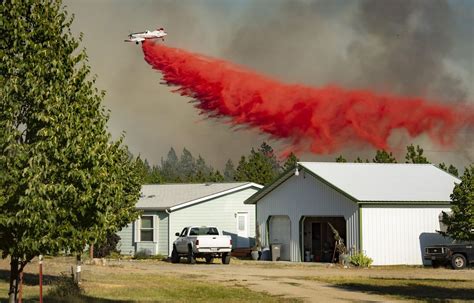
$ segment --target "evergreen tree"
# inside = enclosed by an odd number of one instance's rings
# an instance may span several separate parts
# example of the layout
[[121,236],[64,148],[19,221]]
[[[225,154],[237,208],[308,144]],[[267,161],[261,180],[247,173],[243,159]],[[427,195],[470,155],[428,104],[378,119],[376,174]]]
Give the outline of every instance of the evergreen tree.
[[264,141],[259,148],[258,151],[260,153],[265,157],[267,162],[271,165],[273,172],[274,175],[278,175],[280,172],[280,165],[272,147]]
[[180,160],[178,164],[178,173],[181,179],[186,182],[191,182],[196,172],[196,162],[190,151],[185,148],[184,147]]
[[150,168],[147,160],[143,161],[139,155],[136,159],[136,165],[135,165],[137,172],[138,175],[142,184],[148,184],[150,172]]
[[140,190],[140,182],[135,161],[130,158],[121,141],[111,142],[106,127],[108,117],[101,103],[103,96],[94,86],[95,79],[90,76],[86,53],[78,49],[80,40],[75,39],[70,30],[72,20],[63,9],[60,1],[24,0],[20,1],[6,0],[0,6],[0,58],[0,249],[3,259],[10,255],[11,261],[9,297],[11,303],[16,300],[18,276],[33,257],[42,254],[52,254],[62,251],[81,253],[86,243],[93,243],[116,231],[137,217],[135,206]]
[[451,206],[452,213],[450,214],[443,212],[442,221],[447,227],[446,232],[440,232],[442,235],[447,236],[455,240],[470,242],[474,241],[474,165],[469,166],[471,167],[466,168],[464,173],[461,177],[461,183],[455,185],[451,198],[452,201]]
[[268,184],[277,176],[277,172],[275,172],[274,166],[272,160],[260,151],[256,151],[252,148],[246,167],[246,174],[247,180],[245,181],[253,182],[264,185]]
[[364,162],[360,157],[356,157],[358,158],[353,162],[358,163],[369,163],[369,161],[367,158]]
[[219,170],[214,171],[216,172],[211,172],[210,176],[208,181],[211,182],[215,182],[219,183],[224,181],[224,175],[223,177]]
[[457,177],[459,176],[459,173],[457,168],[451,164],[450,163],[449,167],[443,162],[438,165],[439,168],[444,170],[449,173]]
[[377,150],[376,153],[375,157],[373,160],[374,163],[397,163],[396,159],[392,154],[391,152],[389,153],[384,150]]
[[157,165],[153,166],[150,173],[148,177],[148,183],[151,184],[159,184],[164,182],[163,179],[163,178],[160,172],[160,169]]
[[236,173],[236,171],[234,167],[234,165],[231,159],[227,159],[229,160],[226,162],[224,173],[224,179],[226,182],[230,182],[233,181]]
[[415,148],[412,143],[411,145],[407,146],[407,153],[405,157],[406,161],[406,163],[412,163],[419,164],[430,163],[427,159],[427,158],[423,156],[423,149],[419,146],[417,144],[416,148]]
[[334,160],[337,162],[341,163],[345,163],[348,161],[341,155],[340,155]]
[[239,161],[234,177],[235,181],[247,181],[249,180],[249,176],[247,174],[247,168],[248,164],[247,160],[245,156],[241,156],[241,158]]
[[179,160],[178,162],[178,157],[173,147],[171,147],[169,152],[168,152],[166,160],[162,159],[161,164],[161,174],[165,182],[177,182],[179,179],[178,166]]
[[283,171],[287,171],[287,170],[296,168],[297,163],[299,160],[293,152],[291,152],[286,159],[286,160],[283,166]]

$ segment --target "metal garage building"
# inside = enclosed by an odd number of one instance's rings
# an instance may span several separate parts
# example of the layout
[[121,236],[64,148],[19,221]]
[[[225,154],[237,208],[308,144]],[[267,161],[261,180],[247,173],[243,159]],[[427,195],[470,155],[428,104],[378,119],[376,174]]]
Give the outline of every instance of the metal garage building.
[[440,229],[439,215],[444,211],[448,211],[450,206],[450,195],[454,187],[461,180],[430,164],[336,163],[299,162],[296,170],[288,171],[275,181],[252,196],[245,203],[256,204],[257,220],[263,246],[281,242],[281,260],[303,261],[309,254],[311,261],[330,261],[334,250],[333,234],[328,223],[335,227],[351,251],[362,251],[374,260],[374,265],[409,264],[423,264],[423,249],[427,244],[448,242],[435,231]]

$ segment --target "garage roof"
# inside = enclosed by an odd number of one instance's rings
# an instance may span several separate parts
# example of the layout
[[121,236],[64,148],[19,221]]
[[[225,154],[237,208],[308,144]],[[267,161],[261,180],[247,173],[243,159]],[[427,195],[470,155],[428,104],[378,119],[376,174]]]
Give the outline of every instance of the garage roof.
[[264,186],[249,182],[236,182],[234,183],[213,183],[191,184],[159,184],[143,185],[140,198],[136,205],[137,209],[144,209],[163,210],[167,209],[171,211],[228,194],[244,189],[252,187],[260,189]]
[[[399,202],[404,203],[431,202],[444,204],[451,201],[450,196],[456,183],[461,183],[459,179],[431,164],[381,163],[345,163],[323,162],[298,162],[300,176],[306,172],[327,184],[356,202],[365,203],[395,203]],[[287,172],[274,182],[258,192],[248,199],[246,203],[255,203],[286,180],[294,175],[294,170]]]

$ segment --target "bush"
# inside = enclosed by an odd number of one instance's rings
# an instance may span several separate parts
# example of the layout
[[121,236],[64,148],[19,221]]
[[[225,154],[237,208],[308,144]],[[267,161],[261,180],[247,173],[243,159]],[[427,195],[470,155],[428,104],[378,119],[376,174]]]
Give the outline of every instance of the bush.
[[47,296],[49,299],[62,301],[64,302],[71,298],[76,298],[80,297],[83,293],[83,291],[80,287],[74,280],[71,276],[65,274],[61,274],[61,275],[57,281],[55,281],[51,289],[48,291]]
[[169,257],[163,255],[157,254],[158,255],[153,255],[149,249],[143,249],[139,251],[133,256],[133,259],[140,260],[147,259],[160,260],[165,260]]
[[117,248],[117,244],[119,243],[120,239],[120,238],[117,234],[113,233],[109,233],[104,241],[97,243],[94,247],[94,253],[93,251],[94,258],[103,258],[108,256],[113,253],[117,253],[120,254],[120,252]]
[[363,252],[360,252],[355,254],[350,257],[350,262],[354,265],[358,267],[370,267],[370,266],[373,262],[373,261],[370,257],[366,256]]

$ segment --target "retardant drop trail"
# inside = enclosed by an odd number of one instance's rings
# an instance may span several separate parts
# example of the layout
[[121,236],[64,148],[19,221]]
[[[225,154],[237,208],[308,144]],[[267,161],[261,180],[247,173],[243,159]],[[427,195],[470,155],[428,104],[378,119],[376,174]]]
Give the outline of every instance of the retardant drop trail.
[[155,69],[162,72],[164,83],[179,87],[174,91],[196,99],[196,107],[209,117],[228,117],[233,125],[248,125],[277,138],[289,139],[296,151],[310,151],[314,153],[332,152],[340,148],[348,147],[355,142],[365,142],[381,149],[390,149],[387,142],[388,138],[395,129],[405,129],[410,136],[414,137],[427,132],[433,140],[442,145],[450,145],[460,129],[466,126],[474,126],[474,111],[472,107],[454,108],[421,99],[378,94],[365,90],[348,90],[335,86],[316,88],[295,84],[286,84],[225,61],[146,41],[142,45],[146,61]]

